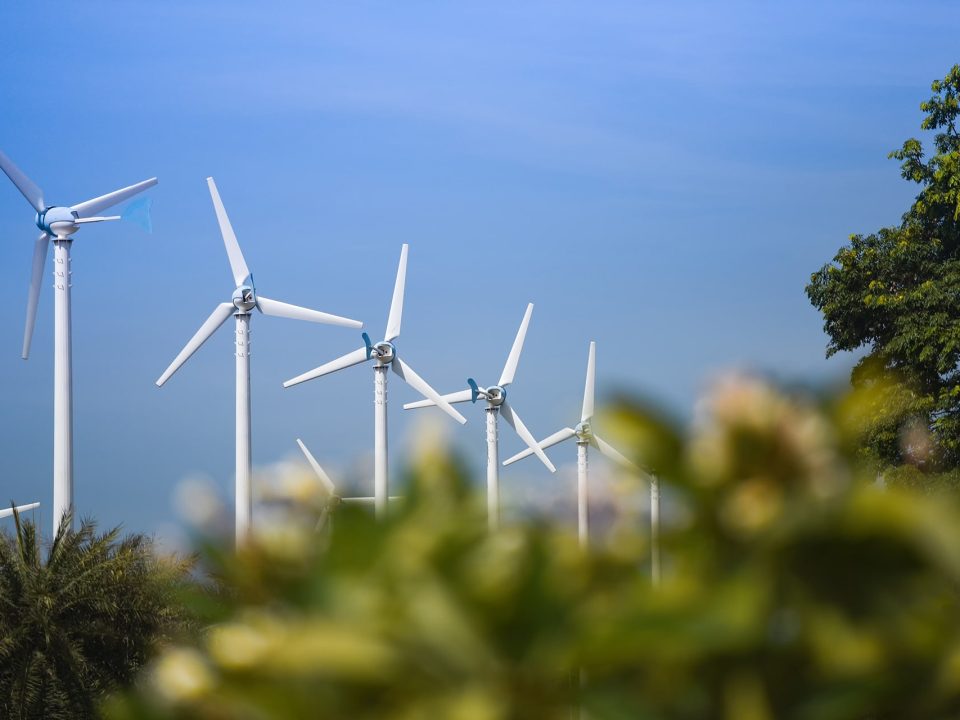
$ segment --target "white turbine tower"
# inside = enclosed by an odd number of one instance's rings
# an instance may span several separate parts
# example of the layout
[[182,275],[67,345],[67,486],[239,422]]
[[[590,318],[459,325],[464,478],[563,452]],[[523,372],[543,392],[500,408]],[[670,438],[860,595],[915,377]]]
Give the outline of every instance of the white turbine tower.
[[162,386],[232,314],[235,318],[236,394],[236,435],[235,526],[237,544],[241,543],[248,537],[252,511],[251,475],[252,471],[251,444],[250,365],[250,325],[251,313],[255,308],[268,315],[355,328],[363,327],[361,322],[269,299],[257,293],[250,273],[212,177],[207,181],[236,286],[230,302],[220,303],[156,382],[157,386]]
[[[334,483],[301,439],[297,438],[297,443],[305,457],[324,487],[328,494],[329,500],[317,524],[318,529],[330,522],[330,515],[334,507],[341,502],[350,504],[375,505],[375,496],[360,496],[344,497],[338,494]],[[401,496],[390,496],[388,500],[393,501],[399,500]]]
[[363,333],[364,346],[352,352],[283,383],[286,388],[370,360],[374,360],[375,398],[375,472],[374,481],[376,514],[379,519],[385,515],[389,493],[387,436],[387,368],[391,368],[403,380],[424,396],[430,399],[461,424],[467,420],[458,412],[404,362],[399,356],[394,342],[400,335],[408,250],[408,244],[403,244],[384,340],[373,344],[367,334]]
[[28,359],[34,329],[43,273],[50,242],[54,244],[55,327],[54,346],[54,383],[53,532],[57,531],[60,520],[65,513],[73,511],[73,440],[71,284],[70,251],[73,234],[84,224],[121,219],[120,216],[97,216],[100,212],[125,201],[157,183],[154,178],[72,206],[46,205],[42,190],[0,151],[0,167],[35,210],[35,223],[41,232],[35,243],[22,352],[22,358]]
[[23,512],[35,509],[40,506],[40,502],[35,502],[27,504],[4,509],[0,509],[0,519],[10,517],[14,515],[14,511],[19,514],[22,514]]
[[[507,360],[497,384],[485,388],[478,385],[472,377],[467,380],[468,389],[441,396],[452,404],[469,401],[474,403],[481,397],[486,400],[487,484],[488,525],[491,530],[499,527],[500,516],[499,485],[498,414],[504,418],[551,472],[557,470],[506,399],[506,387],[513,382],[534,305],[529,303]],[[404,404],[404,409],[410,409],[434,406],[432,399]]]
[[[592,445],[604,455],[618,463],[634,471],[639,470],[633,463],[593,432],[591,423],[594,413],[595,387],[595,342],[590,342],[587,369],[582,409],[580,421],[574,428],[566,427],[548,437],[538,444],[542,450],[571,438],[576,438],[578,454],[578,534],[581,545],[587,546],[589,539],[588,447]],[[532,454],[533,450],[527,449],[504,461],[503,465],[508,465]]]

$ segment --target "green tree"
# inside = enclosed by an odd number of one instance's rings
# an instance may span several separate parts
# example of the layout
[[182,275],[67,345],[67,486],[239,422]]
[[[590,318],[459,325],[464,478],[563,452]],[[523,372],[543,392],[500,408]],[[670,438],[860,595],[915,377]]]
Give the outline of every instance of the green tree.
[[912,464],[927,470],[960,467],[960,196],[960,136],[956,125],[960,111],[960,66],[954,66],[944,79],[932,83],[933,96],[920,106],[925,115],[921,128],[932,133],[933,155],[925,158],[922,142],[912,137],[889,156],[900,161],[902,177],[920,185],[920,190],[898,226],[883,228],[869,235],[853,235],[832,261],[813,274],[806,291],[813,305],[824,314],[824,329],[830,337],[826,355],[865,348],[868,352],[852,373],[855,387],[894,381],[903,389],[877,406],[875,420],[866,443],[884,464]]
[[95,718],[97,705],[106,693],[128,685],[139,668],[150,659],[159,641],[178,636],[187,619],[177,599],[178,586],[184,581],[188,564],[155,558],[148,538],[136,534],[121,538],[118,528],[98,534],[93,523],[85,520],[75,532],[63,521],[44,558],[36,526],[16,515],[14,535],[0,534],[0,718]]

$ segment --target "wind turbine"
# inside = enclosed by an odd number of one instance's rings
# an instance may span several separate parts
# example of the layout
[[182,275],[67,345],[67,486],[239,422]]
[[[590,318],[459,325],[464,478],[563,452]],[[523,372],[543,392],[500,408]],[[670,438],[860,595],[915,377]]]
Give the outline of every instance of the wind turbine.
[[[551,472],[557,470],[506,399],[506,387],[513,383],[534,305],[529,303],[503,370],[497,384],[485,388],[479,386],[473,378],[467,379],[468,389],[441,396],[451,403],[469,402],[476,403],[480,397],[486,400],[487,481],[488,524],[491,531],[499,526],[500,516],[499,487],[498,414],[504,418]],[[434,400],[422,400],[403,405],[405,409],[410,409],[434,406]]]
[[389,491],[387,437],[387,369],[391,368],[403,380],[424,396],[430,399],[462,425],[467,420],[444,399],[400,358],[394,341],[400,336],[408,250],[408,244],[403,244],[384,340],[373,345],[367,333],[363,333],[364,346],[354,351],[283,383],[286,388],[370,360],[374,361],[375,399],[375,494],[375,508],[377,517],[382,518],[386,513]]
[[[340,503],[371,505],[375,504],[375,496],[364,496],[344,497],[339,495],[333,482],[300,438],[297,438],[297,443],[311,467],[323,485],[329,496],[329,501],[325,507],[317,524],[318,529],[332,522],[330,514],[334,506]],[[389,501],[401,500],[400,496],[389,496]]]
[[245,540],[249,532],[252,510],[251,481],[252,467],[251,444],[250,365],[250,321],[252,312],[255,308],[268,315],[361,329],[361,322],[273,300],[258,294],[255,289],[254,283],[223,205],[213,178],[206,178],[236,286],[230,302],[219,304],[156,382],[158,387],[163,385],[231,315],[235,316],[236,422],[235,532],[238,545]]
[[38,508],[41,504],[38,502],[37,502],[27,504],[4,509],[0,509],[0,519],[13,516],[15,511],[18,514]]
[[[576,438],[578,462],[578,534],[581,545],[585,547],[588,543],[589,537],[588,451],[588,446],[593,446],[610,459],[634,471],[639,470],[633,463],[593,432],[591,423],[594,413],[595,387],[595,342],[590,342],[585,387],[580,421],[574,428],[566,427],[546,438],[538,444],[542,450],[571,438]],[[503,464],[508,465],[532,454],[533,450],[527,449],[506,460]]]
[[127,200],[157,183],[157,178],[152,178],[72,206],[47,205],[42,190],[0,151],[0,168],[20,191],[35,211],[35,223],[41,232],[35,243],[23,341],[22,358],[28,359],[34,329],[43,273],[50,242],[54,244],[55,313],[54,332],[54,384],[53,533],[57,532],[59,522],[65,513],[70,513],[72,527],[73,482],[72,334],[70,249],[73,235],[82,225],[118,219],[122,216],[98,216],[100,212]]

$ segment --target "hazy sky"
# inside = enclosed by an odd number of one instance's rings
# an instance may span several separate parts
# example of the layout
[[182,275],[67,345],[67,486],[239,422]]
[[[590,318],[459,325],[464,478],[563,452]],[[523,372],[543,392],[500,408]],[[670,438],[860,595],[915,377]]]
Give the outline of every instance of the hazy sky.
[[[401,242],[411,246],[401,349],[406,360],[441,392],[460,389],[468,374],[489,385],[498,375],[528,300],[537,303],[511,400],[535,435],[543,436],[577,419],[588,341],[598,341],[598,392],[631,389],[685,414],[712,374],[726,367],[753,367],[791,380],[822,381],[845,376],[851,358],[824,359],[825,335],[802,290],[811,273],[830,258],[849,234],[896,223],[914,193],[885,154],[917,131],[930,82],[955,64],[960,7],[954,3],[583,2],[457,3],[48,2],[7,0],[0,5],[0,147],[43,187],[50,203],[71,204],[156,174],[153,236],[122,223],[81,230],[73,247],[76,497],[79,512],[138,530],[161,531],[176,519],[172,491],[184,476],[205,474],[233,498],[233,334],[228,324],[160,391],[153,382],[218,302],[228,301],[234,285],[203,178],[213,174],[262,294],[363,320],[376,340],[383,332]],[[257,316],[253,321],[254,460],[260,466],[294,456],[299,435],[336,477],[363,466],[372,446],[372,371],[362,366],[285,391],[280,382],[359,346],[358,331]],[[19,359],[33,239],[33,213],[13,186],[0,176],[0,464],[0,497],[51,504],[53,290],[44,287],[32,358]],[[568,494],[572,445],[550,452],[563,471],[557,479],[529,460],[502,473],[506,496],[530,486]],[[416,419],[399,406],[417,396],[399,382],[390,383],[392,464],[402,463]],[[482,409],[467,406],[468,426],[449,429],[483,474]],[[504,426],[503,455],[523,447]]]

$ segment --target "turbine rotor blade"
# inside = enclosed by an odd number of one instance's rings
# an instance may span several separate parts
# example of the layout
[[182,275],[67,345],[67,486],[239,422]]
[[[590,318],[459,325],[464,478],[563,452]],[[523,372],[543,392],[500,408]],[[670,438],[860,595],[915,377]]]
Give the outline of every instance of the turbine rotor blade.
[[334,484],[315,458],[302,441],[301,439],[297,438],[296,441],[307,460],[325,488],[330,496],[335,496],[336,492]]
[[533,303],[529,303],[502,373],[498,385],[502,387],[509,385],[513,381],[524,343],[533,308]]
[[[561,442],[575,436],[576,432],[571,428],[564,428],[548,437],[539,443],[540,448],[545,449]],[[528,448],[504,461],[503,465],[508,465],[533,454],[533,450]]]
[[26,312],[26,321],[23,340],[22,359],[28,359],[36,322],[36,316],[41,288],[43,271],[45,267],[49,244],[49,236],[45,231],[36,239],[34,250],[30,284]]
[[235,234],[220,197],[217,187],[213,178],[208,176],[207,182],[224,242],[235,283],[238,287],[249,277],[250,273],[240,248]]
[[395,357],[391,364],[393,371],[408,384],[443,410],[460,424],[465,424],[467,420],[427,383],[408,365],[398,357]]
[[93,199],[71,206],[70,210],[77,213],[82,218],[91,217],[106,209],[122,202],[157,184],[158,180],[154,177],[149,179]]
[[331,508],[328,503],[321,511],[315,527],[315,531],[319,532],[323,530],[328,530],[332,529],[332,525],[330,522]]
[[162,386],[209,338],[235,311],[235,306],[231,303],[220,303],[180,352],[156,382],[157,387]]
[[39,507],[41,503],[37,502],[32,503],[0,510],[0,518],[12,517],[15,509],[17,513],[22,513]]
[[73,220],[74,224],[82,224],[97,223],[107,221],[112,221],[121,220],[121,216],[96,216],[92,217],[84,217]]
[[[471,401],[473,392],[470,388],[466,390],[458,391],[440,396],[451,404],[466,402]],[[430,399],[423,400],[407,403],[403,405],[403,409],[414,409],[426,407],[432,407],[436,405],[434,401]]]
[[283,387],[287,388],[300,383],[361,363],[368,359],[367,350],[366,346],[361,348],[291,379],[284,382]]
[[259,307],[264,314],[274,316],[359,329],[363,327],[362,322],[298,306],[274,300],[258,295],[257,299]]
[[556,468],[546,455],[541,446],[537,444],[536,440],[506,400],[500,406],[500,415],[510,424],[532,452],[536,454],[537,456],[552,473],[556,472]]
[[389,342],[400,336],[405,286],[405,281],[407,265],[408,248],[408,244],[403,244],[398,269],[387,325],[385,340]]
[[41,212],[46,208],[42,190],[28,177],[2,152],[0,152],[0,167],[3,171],[37,212]]
[[594,413],[595,379],[595,349],[596,343],[591,340],[590,344],[583,402],[581,418],[581,422],[585,422],[590,420]]
[[627,468],[635,471],[639,470],[638,466],[598,436],[593,435],[594,444],[601,453],[610,459]]

